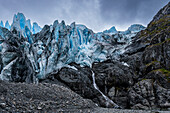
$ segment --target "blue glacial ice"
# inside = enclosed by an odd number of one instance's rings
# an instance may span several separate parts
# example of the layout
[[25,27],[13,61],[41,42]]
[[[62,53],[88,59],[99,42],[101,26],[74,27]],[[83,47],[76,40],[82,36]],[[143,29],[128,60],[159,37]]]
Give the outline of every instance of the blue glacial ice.
[[0,36],[4,39],[5,39],[4,32],[3,34],[2,27],[0,27]]
[[103,31],[103,33],[113,33],[111,34],[117,33],[117,31],[114,25],[113,27],[112,27],[108,30]]
[[8,21],[6,21],[5,25],[5,29],[6,27],[9,31],[11,28],[11,27]]
[[20,34],[23,36],[26,36],[25,29],[26,25],[27,26],[29,30],[30,30],[32,34],[35,34],[41,31],[41,28],[35,21],[32,26],[31,23],[30,19],[26,20],[26,18],[23,13],[18,13],[14,15],[12,24],[10,25],[8,21],[6,21],[5,26],[4,26],[2,21],[1,20],[0,26],[3,27],[7,28],[8,30],[13,31],[15,28],[19,33]]
[[32,33],[32,31],[31,20],[29,19],[27,20],[26,21],[26,25],[29,29]]
[[41,31],[41,27],[35,22],[34,21],[32,29],[32,33],[35,34]]
[[4,27],[3,21],[1,19],[0,26],[0,27]]
[[[87,66],[91,67],[93,62],[100,62],[105,60],[109,57],[116,58],[125,51],[125,47],[130,43],[131,39],[131,37],[135,35],[137,33],[136,32],[131,35],[133,33],[117,32],[114,26],[109,30],[95,34],[92,30],[88,29],[86,26],[78,24],[73,23],[69,26],[66,26],[64,20],[60,23],[56,20],[50,28],[50,31],[54,31],[54,35],[50,41],[48,41],[48,46],[49,49],[51,54],[47,57],[45,53],[44,55],[43,49],[39,48],[36,49],[38,55],[42,55],[38,58],[38,63],[39,63],[37,67],[40,67],[38,77],[41,78],[45,77],[46,74],[50,73],[55,70],[59,70],[60,68],[65,67],[71,62],[75,62],[81,66]],[[113,39],[117,41],[114,43],[123,43],[120,45],[116,45],[115,47],[113,43],[112,45]],[[46,48],[43,44],[38,44],[40,47],[40,45]],[[44,45],[47,45],[46,41]],[[114,56],[109,56],[112,55]]]
[[[46,26],[42,29],[38,24],[34,22],[32,27],[30,19],[26,20],[25,16],[21,13],[16,14],[18,15],[14,15],[13,22],[10,30],[16,29],[18,31],[24,36],[26,40],[24,50],[28,59],[29,59],[34,70],[37,74],[37,78],[41,79],[45,77],[47,74],[52,73],[55,69],[55,71],[59,71],[63,67],[70,67],[69,64],[73,62],[81,65],[79,66],[87,66],[92,67],[92,62],[101,62],[109,58],[118,59],[120,55],[124,53],[125,49],[131,42],[131,38],[137,34],[141,30],[146,29],[142,25],[135,24],[131,26],[125,31],[117,31],[114,26],[108,30],[102,31],[104,32],[95,33],[84,25],[78,24],[74,22],[70,25],[66,25],[63,20],[60,24],[57,19],[53,24],[54,25]],[[0,36],[4,38],[4,34],[0,26]]]

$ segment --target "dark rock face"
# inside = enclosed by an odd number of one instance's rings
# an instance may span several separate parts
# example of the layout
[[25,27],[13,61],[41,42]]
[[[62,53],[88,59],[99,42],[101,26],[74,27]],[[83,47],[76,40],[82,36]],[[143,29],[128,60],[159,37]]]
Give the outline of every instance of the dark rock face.
[[128,92],[128,88],[120,87],[113,87],[109,89],[108,95],[112,100],[123,108],[128,108],[129,104],[128,106],[128,96],[127,98]]
[[[129,67],[120,62],[113,62],[105,61],[107,62],[98,63],[94,63],[93,68],[93,69],[96,74],[96,83],[100,86],[98,87],[103,86],[107,86],[105,87],[114,86],[112,85],[117,86],[129,86],[133,85],[135,77],[136,77],[135,75]],[[102,89],[104,89],[103,87]]]
[[148,109],[165,108],[169,108],[170,106],[169,102],[170,102],[169,98],[170,96],[170,90],[166,89],[162,87],[156,82],[155,82],[151,79],[145,79],[147,80],[143,80],[137,83],[131,88],[129,90],[129,94],[128,92],[130,103],[130,105],[132,109]]
[[169,108],[170,102],[169,98],[170,80],[170,48],[170,44],[169,42],[170,38],[169,33],[170,29],[169,25],[170,25],[169,17],[170,12],[169,3],[162,9],[161,9],[148,26],[145,30],[140,32],[133,38],[133,42],[130,46],[126,48],[127,50],[121,60],[129,64],[133,71],[133,72],[139,76],[135,85],[128,90],[129,107],[133,109],[158,109]]
[[[74,68],[69,68],[67,67],[63,68],[57,73],[50,74],[47,79],[39,81],[42,82],[51,83],[55,84],[59,84],[59,82],[65,84],[65,87],[68,87],[75,92],[85,98],[91,99],[92,100],[100,106],[107,107],[115,107],[112,103],[108,102],[100,92],[94,87],[92,77],[92,70],[88,67],[83,67],[85,68],[80,67],[80,65],[73,63],[72,62],[71,66],[74,66]],[[50,79],[50,77],[54,77],[53,79],[47,81],[48,78]]]
[[157,21],[163,17],[165,15],[169,15],[170,13],[170,3],[169,3],[156,14],[151,22]]
[[[37,82],[35,75],[35,73],[29,59],[28,58],[24,50],[24,46],[26,46],[24,42],[26,39],[22,37],[20,39],[17,35],[17,31],[16,34],[13,34],[6,29],[4,28],[2,28],[4,34],[5,34],[6,38],[4,40],[1,36],[0,38],[1,38],[0,40],[4,47],[0,53],[1,58],[0,59],[1,62],[0,63],[1,66],[0,67],[4,67],[5,68],[0,68],[1,74],[2,76],[3,74],[3,78],[0,79],[4,80],[7,80],[16,82],[20,82],[35,83]],[[2,77],[1,75],[0,77]]]
[[82,96],[87,98],[87,97],[91,98],[95,96],[95,92],[94,94],[95,91],[93,85],[91,78],[90,80],[92,73],[90,71],[92,70],[88,69],[84,69],[83,71],[81,70],[77,70],[66,68],[62,68],[56,77],[67,85],[74,91]]
[[[93,67],[91,70],[88,66],[83,68],[78,65],[74,63],[73,63],[69,65],[74,66],[74,68],[69,68],[67,67],[63,68],[57,73],[50,74],[45,80],[41,80],[40,82],[44,82],[56,84],[59,84],[60,82],[64,84],[72,90],[79,94],[80,95],[85,98],[91,99],[100,106],[107,107],[115,107],[110,102],[109,105],[101,93],[96,89],[95,89],[92,78],[92,69],[95,74],[95,80],[97,85],[102,92],[111,99],[123,108],[127,108],[128,104],[128,99],[127,97],[128,93],[128,88],[129,88],[134,85],[134,81],[136,81],[137,77],[131,70],[128,66],[126,66],[122,63],[117,61],[113,62],[107,61],[106,62],[100,63],[95,63],[94,62]],[[111,91],[109,90],[111,90],[113,86],[115,87],[115,91]],[[112,92],[115,92],[115,95],[111,95],[114,93]]]
[[129,94],[130,106],[133,106],[130,108],[137,109],[149,109],[150,107],[154,107],[155,103],[155,95],[153,90],[154,90],[152,83],[153,85],[153,81],[148,79],[149,80],[145,80],[138,82],[140,83],[136,83],[129,91]]
[[116,103],[123,108],[128,108],[128,102],[127,93],[127,89],[133,85],[137,77],[129,67],[120,62],[116,61],[112,62],[108,61],[100,63],[94,63],[93,65],[93,69],[96,74],[95,80],[96,78],[96,83],[99,87],[99,89],[103,92],[111,99]]

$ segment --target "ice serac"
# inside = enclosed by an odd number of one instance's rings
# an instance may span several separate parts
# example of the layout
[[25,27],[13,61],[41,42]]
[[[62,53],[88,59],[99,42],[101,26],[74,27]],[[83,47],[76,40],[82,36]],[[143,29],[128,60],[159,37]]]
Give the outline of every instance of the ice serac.
[[11,28],[11,27],[8,21],[6,21],[5,25],[5,29],[6,27],[9,31]]
[[130,31],[132,32],[130,33],[137,32],[138,32],[145,29],[145,27],[139,24],[135,24],[131,25],[128,29]]
[[17,15],[14,15],[13,22],[11,26],[11,30],[16,29],[18,31],[23,31],[25,27],[26,22],[26,18],[25,18],[24,14],[20,13],[17,13]]
[[35,34],[41,31],[41,27],[35,22],[34,21],[32,29],[32,33]]
[[3,27],[4,27],[3,21],[1,20],[0,26]]
[[57,27],[59,23],[58,20],[55,20],[53,24],[53,28],[56,28]]
[[33,42],[32,38],[32,34],[28,26],[25,26],[25,31],[24,29],[25,35],[27,38],[29,43],[32,44]]
[[4,34],[2,30],[2,27],[0,25],[0,37],[1,35],[0,39],[2,37],[4,40]]
[[112,27],[108,30],[102,31],[105,33],[117,33],[117,31],[115,27],[114,26]]
[[29,18],[26,22],[26,26],[28,27],[30,31],[32,31],[31,20]]
[[17,13],[17,15],[15,14],[13,18],[13,22],[11,26],[11,29],[9,30],[13,31],[14,29],[18,31],[18,33],[19,31],[21,35],[25,37],[28,35],[26,35],[27,33],[25,31],[25,27],[27,26],[30,32],[31,30],[32,34],[35,34],[41,31],[41,27],[35,22],[34,21],[33,26],[31,26],[31,22],[30,19],[26,20],[26,18],[23,13]]
[[9,30],[13,31],[14,29],[18,31],[20,35],[24,36],[25,38],[24,27],[25,29],[26,19],[24,15],[25,14],[19,13],[18,12],[16,16],[16,13],[13,18],[13,22],[11,26],[11,29]]

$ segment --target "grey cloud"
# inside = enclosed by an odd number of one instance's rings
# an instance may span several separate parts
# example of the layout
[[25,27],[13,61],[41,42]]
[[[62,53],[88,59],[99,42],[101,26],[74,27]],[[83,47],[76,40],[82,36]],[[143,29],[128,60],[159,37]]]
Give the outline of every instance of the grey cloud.
[[56,19],[60,20],[58,21],[65,20],[66,24],[70,24],[75,21],[76,23],[83,24],[95,31],[102,31],[107,28],[107,29],[113,25],[120,29],[125,29],[130,25],[136,23],[140,23],[145,25],[149,23],[149,22],[159,9],[169,2],[165,1],[167,0],[0,0],[0,20],[4,21],[8,20],[12,22],[13,15],[17,13],[18,12],[22,12],[28,18],[26,19],[31,19],[32,22],[35,21],[41,25],[42,27],[46,24],[52,24]]
[[131,24],[136,23],[140,23],[145,25],[145,26],[151,21],[153,17],[157,12],[162,7],[168,3],[168,1],[164,0],[100,0],[100,6],[101,12],[100,12],[102,19],[102,20],[106,20],[105,23],[106,24],[111,24],[117,26],[128,26]]

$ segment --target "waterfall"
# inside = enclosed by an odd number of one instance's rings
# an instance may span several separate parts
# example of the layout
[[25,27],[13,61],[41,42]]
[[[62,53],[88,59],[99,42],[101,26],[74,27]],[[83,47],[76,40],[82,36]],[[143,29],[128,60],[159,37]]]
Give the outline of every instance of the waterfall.
[[92,71],[93,85],[95,89],[99,91],[99,93],[103,96],[106,101],[106,107],[110,106],[108,105],[110,104],[114,105],[114,108],[121,108],[119,106],[106,96],[100,91],[96,84],[95,79],[95,75],[93,71]]

